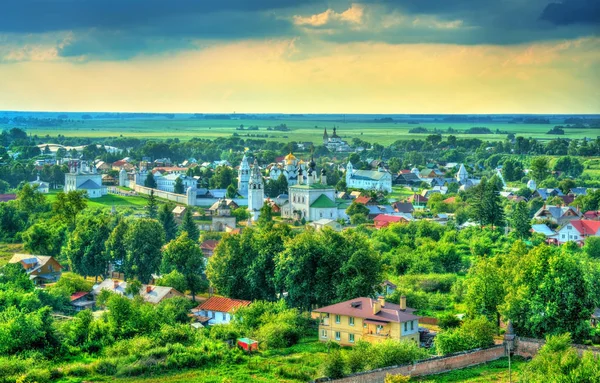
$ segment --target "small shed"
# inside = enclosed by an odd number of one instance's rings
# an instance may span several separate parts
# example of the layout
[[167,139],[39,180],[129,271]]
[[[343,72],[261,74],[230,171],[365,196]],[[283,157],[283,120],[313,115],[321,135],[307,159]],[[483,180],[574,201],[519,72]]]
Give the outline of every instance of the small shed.
[[246,351],[250,352],[251,351],[257,351],[258,349],[258,341],[253,340],[248,338],[238,338],[237,341],[238,346],[239,346]]

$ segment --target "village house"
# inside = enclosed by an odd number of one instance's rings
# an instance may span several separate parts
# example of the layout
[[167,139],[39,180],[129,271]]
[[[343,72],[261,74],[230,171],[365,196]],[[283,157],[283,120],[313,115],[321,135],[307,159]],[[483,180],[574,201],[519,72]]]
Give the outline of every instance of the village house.
[[596,211],[588,211],[583,214],[583,218],[589,220],[600,220],[600,210]]
[[409,197],[408,197],[407,201],[411,203],[414,207],[425,207],[427,204],[428,200],[429,199],[425,197],[418,194],[414,194]]
[[418,316],[414,315],[415,309],[406,307],[406,297],[402,296],[399,305],[389,303],[382,297],[376,299],[361,297],[313,310],[313,318],[319,319],[319,340],[323,342],[333,341],[345,346],[353,346],[360,340],[371,343],[375,343],[390,339],[401,341],[411,341],[419,345]]
[[181,205],[178,205],[173,208],[172,212],[175,218],[182,219],[187,209],[186,207]]
[[0,194],[0,202],[7,202],[18,199],[16,194]]
[[342,227],[340,223],[335,220],[324,218],[323,218],[308,224],[313,227],[318,231],[321,230],[325,227],[329,227],[333,230],[338,232],[342,230]]
[[547,220],[551,222],[560,226],[570,221],[580,219],[582,215],[577,209],[569,206],[561,206],[543,205],[534,215],[534,220]]
[[12,264],[20,263],[27,273],[30,279],[36,284],[52,283],[58,281],[60,278],[63,267],[58,262],[54,257],[37,255],[23,254],[16,253],[8,262]]
[[[157,304],[168,298],[177,297],[184,297],[184,295],[180,292],[171,287],[150,285],[142,285],[139,291],[140,297],[146,302],[154,304]],[[91,293],[94,298],[97,298],[101,291],[106,290],[130,298],[134,297],[125,293],[127,286],[127,282],[123,281],[115,280],[109,278],[94,287]]]
[[[192,310],[192,314],[199,318],[199,321],[204,322],[208,322],[209,325],[222,324],[229,324],[235,312],[238,308],[247,306],[251,304],[251,301],[234,299],[223,297],[212,296],[204,302]],[[202,320],[203,318],[207,318],[207,320]]]
[[404,216],[396,215],[380,214],[373,218],[375,228],[380,229],[388,226],[392,223],[402,222],[403,223],[408,223],[410,220]]
[[37,191],[43,194],[47,194],[49,191],[49,183],[40,180],[39,173],[36,180],[34,181],[29,182],[29,185]]
[[204,241],[200,244],[200,248],[204,256],[207,260],[212,256],[219,242],[218,240],[209,239]]
[[587,238],[593,236],[597,237],[600,236],[600,221],[582,220],[573,220],[564,225],[558,232],[557,237],[558,244],[561,244],[572,241],[577,243],[582,246]]

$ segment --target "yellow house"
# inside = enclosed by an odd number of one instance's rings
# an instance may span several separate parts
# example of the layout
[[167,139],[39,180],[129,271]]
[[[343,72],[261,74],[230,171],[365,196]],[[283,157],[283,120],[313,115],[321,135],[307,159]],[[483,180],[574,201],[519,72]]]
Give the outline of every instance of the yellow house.
[[360,340],[374,343],[389,339],[401,341],[412,341],[419,344],[418,321],[419,317],[413,314],[416,309],[406,308],[406,297],[401,297],[400,305],[385,302],[385,298],[374,299],[362,297],[320,308],[313,311],[313,317],[319,319],[319,341],[334,341],[346,346],[351,346]]
[[56,282],[60,278],[62,269],[63,268],[53,256],[46,256],[15,253],[8,263],[20,263],[28,274],[31,280],[33,280],[35,284],[40,284]]

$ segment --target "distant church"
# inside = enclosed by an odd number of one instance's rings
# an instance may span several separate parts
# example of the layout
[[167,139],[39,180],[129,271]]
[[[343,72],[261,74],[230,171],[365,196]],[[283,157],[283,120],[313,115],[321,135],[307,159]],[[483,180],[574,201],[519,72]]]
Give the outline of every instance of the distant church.
[[348,162],[346,169],[346,184],[348,188],[355,188],[369,190],[392,192],[392,177],[389,171],[384,168],[382,163],[380,163],[377,170],[355,170],[351,162]]
[[352,151],[352,149],[347,142],[341,139],[337,134],[336,127],[333,127],[333,133],[330,137],[327,132],[327,128],[324,128],[323,141],[323,145],[327,147],[330,151],[337,152],[348,152]]
[[87,198],[98,198],[107,194],[107,188],[102,185],[102,175],[96,172],[95,166],[91,166],[86,162],[82,161],[70,164],[69,169],[69,173],[65,173],[65,179],[64,192],[66,193],[72,191],[87,191]]
[[290,152],[283,160],[280,164],[273,165],[269,172],[269,176],[271,180],[277,180],[282,174],[286,179],[289,186],[298,184],[299,174],[306,170],[306,164],[303,160],[299,160]]

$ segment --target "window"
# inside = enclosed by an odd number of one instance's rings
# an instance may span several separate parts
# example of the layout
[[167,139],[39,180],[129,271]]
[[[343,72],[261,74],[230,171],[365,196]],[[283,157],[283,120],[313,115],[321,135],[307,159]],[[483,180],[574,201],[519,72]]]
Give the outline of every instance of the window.
[[410,324],[410,329],[411,331],[414,330],[414,321],[411,321]]
[[340,315],[336,315],[335,318],[335,322],[336,324],[340,324],[341,323],[341,319]]
[[349,341],[350,343],[354,343],[355,339],[355,338],[354,334],[349,334]]
[[222,320],[225,321],[226,321],[227,314],[226,313],[222,313]]
[[572,228],[571,224],[570,226],[569,224],[567,227],[568,230],[571,230]]
[[408,322],[404,322],[404,330],[405,332],[408,331]]
[[327,330],[323,330],[325,329],[321,330],[321,337],[323,338],[327,338]]
[[349,317],[349,324],[350,326],[354,326],[354,317]]
[[565,234],[562,234],[561,238],[564,239],[565,239]]
[[338,331],[336,331],[335,334],[335,340],[339,341],[341,338],[341,333]]

